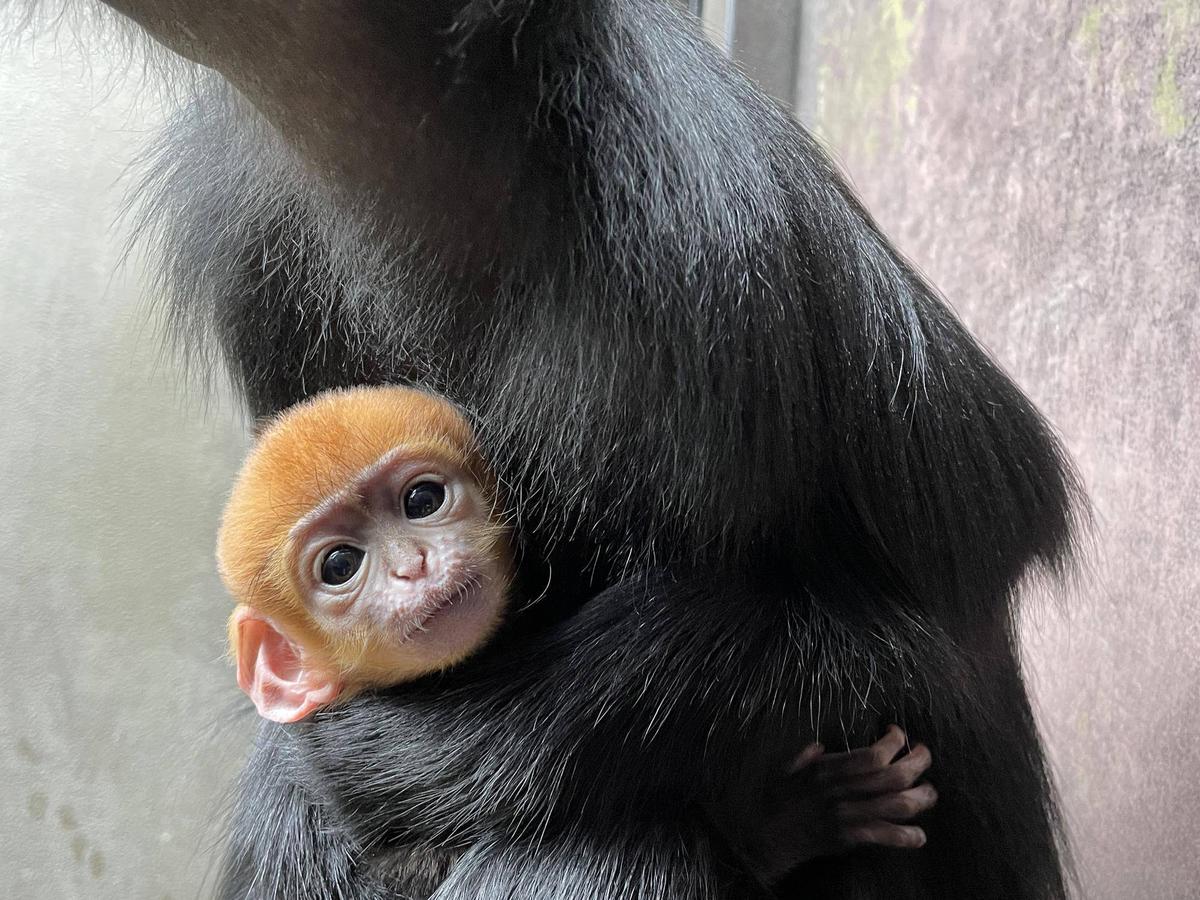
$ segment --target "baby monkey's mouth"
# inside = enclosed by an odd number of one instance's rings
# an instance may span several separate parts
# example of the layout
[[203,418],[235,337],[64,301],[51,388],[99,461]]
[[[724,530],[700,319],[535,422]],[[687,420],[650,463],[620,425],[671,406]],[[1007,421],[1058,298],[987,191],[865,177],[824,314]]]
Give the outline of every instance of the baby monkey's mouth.
[[473,601],[479,596],[482,583],[480,575],[472,567],[465,567],[449,572],[439,584],[427,586],[419,607],[409,611],[395,624],[399,632],[397,643],[404,643],[430,631],[440,614],[453,607],[463,606]]

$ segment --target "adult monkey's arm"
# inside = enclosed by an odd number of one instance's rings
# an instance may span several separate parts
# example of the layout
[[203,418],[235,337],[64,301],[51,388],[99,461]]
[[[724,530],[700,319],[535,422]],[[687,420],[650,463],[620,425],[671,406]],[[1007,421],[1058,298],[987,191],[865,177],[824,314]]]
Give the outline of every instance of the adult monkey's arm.
[[[294,2],[290,0],[104,0],[169,49],[216,71],[263,114],[325,182],[356,199],[370,198],[385,223],[399,220],[434,244],[440,253],[462,253],[476,270],[502,252],[510,255],[526,244],[518,231],[542,231],[528,220],[530,184],[523,184],[522,216],[510,217],[508,209],[514,181],[528,176],[529,137],[528,118],[540,99],[531,95],[528,78],[508,83],[503,74],[517,66],[515,39],[521,22],[518,3],[487,4],[486,16],[471,3],[422,0],[395,2]],[[457,51],[464,40],[473,43],[469,70]],[[542,34],[571,34],[573,29],[547,29],[543,20]],[[563,3],[576,14],[588,4]]]
[[[512,835],[554,834],[580,821],[619,830],[648,809],[687,821],[709,800],[737,801],[726,794],[757,794],[741,778],[781,780],[784,764],[812,733],[803,711],[818,679],[812,674],[836,663],[821,649],[821,630],[835,627],[804,603],[793,607],[760,599],[757,616],[743,614],[754,592],[750,585],[714,587],[714,578],[682,580],[656,575],[610,587],[564,623],[519,640],[520,661],[505,647],[488,648],[470,665],[433,680],[372,695],[320,713],[296,731],[295,747],[307,760],[298,772],[319,774],[311,788],[339,811],[363,844],[411,841],[421,835],[445,834],[478,842],[489,832]],[[875,635],[839,629],[838,641],[877,664],[873,677],[892,685],[917,655],[969,679],[969,669],[930,636],[918,646],[882,621]],[[865,689],[865,672],[846,672],[855,689]],[[634,807],[624,785],[638,784]],[[971,702],[969,691],[946,702]]]

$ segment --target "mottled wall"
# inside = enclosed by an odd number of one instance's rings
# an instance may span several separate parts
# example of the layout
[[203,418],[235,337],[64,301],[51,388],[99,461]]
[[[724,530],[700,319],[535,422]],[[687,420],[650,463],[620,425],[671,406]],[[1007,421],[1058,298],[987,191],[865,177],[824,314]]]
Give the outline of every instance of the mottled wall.
[[207,407],[185,390],[169,358],[159,355],[159,335],[143,292],[137,261],[119,272],[123,229],[114,226],[123,191],[120,177],[159,118],[152,104],[133,102],[139,72],[114,81],[101,47],[84,62],[66,39],[0,53],[0,686],[0,897],[24,900],[155,900],[196,897],[212,863],[221,800],[247,747],[250,720],[229,718],[238,694],[221,645],[227,602],[215,577],[212,553],[217,516],[244,441],[229,408],[216,401]]
[[1048,610],[1025,623],[1031,676],[1071,824],[1087,899],[1124,900],[1196,897],[1200,891],[1200,595],[1200,399],[1200,0],[1119,0],[1097,3],[1038,0],[807,0],[817,58],[804,61],[800,98],[884,228],[948,296],[963,317],[1055,422],[1082,469],[1098,514],[1094,573],[1071,600],[1069,616]]

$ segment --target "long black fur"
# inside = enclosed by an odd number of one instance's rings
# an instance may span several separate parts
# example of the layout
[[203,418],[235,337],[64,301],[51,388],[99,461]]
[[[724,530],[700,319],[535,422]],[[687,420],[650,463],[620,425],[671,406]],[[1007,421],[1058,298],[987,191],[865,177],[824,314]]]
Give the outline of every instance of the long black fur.
[[[480,657],[446,676],[361,698],[297,728],[266,727],[247,769],[220,893],[226,897],[402,897],[711,898],[757,894],[724,839],[756,826],[755,796],[788,756],[815,736],[832,746],[867,743],[890,720],[935,748],[938,800],[921,852],[863,851],[807,865],[779,890],[780,896],[1050,898],[1066,893],[1052,793],[1020,671],[1014,626],[1016,587],[1033,570],[1059,571],[1071,550],[1077,489],[1060,448],[1040,415],[881,234],[815,141],[719,56],[669,4],[650,0],[424,2],[362,4],[400,39],[434,48],[435,66],[409,73],[440,98],[425,114],[462,141],[461,157],[412,173],[415,197],[445,193],[444,215],[415,200],[387,224],[313,178],[244,103],[214,82],[173,124],[157,158],[146,222],[163,231],[164,277],[179,334],[198,354],[217,346],[254,413],[267,414],[322,388],[360,382],[410,381],[447,395],[468,410],[509,492],[523,543],[527,595],[545,597]],[[510,201],[493,217],[462,214],[453,191],[454,173],[478,164]]]

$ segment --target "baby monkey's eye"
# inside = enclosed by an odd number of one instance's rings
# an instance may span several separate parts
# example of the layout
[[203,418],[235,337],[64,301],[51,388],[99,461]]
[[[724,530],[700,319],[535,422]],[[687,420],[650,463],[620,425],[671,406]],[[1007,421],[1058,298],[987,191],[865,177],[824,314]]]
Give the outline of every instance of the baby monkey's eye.
[[354,576],[360,567],[365,554],[363,550],[351,545],[343,544],[335,547],[328,552],[324,558],[321,568],[321,579],[323,583],[333,586],[344,584]]
[[408,519],[421,519],[431,515],[441,508],[445,500],[445,487],[440,483],[433,481],[421,481],[408,488],[404,495],[403,501],[404,513]]

